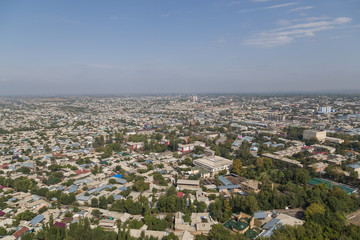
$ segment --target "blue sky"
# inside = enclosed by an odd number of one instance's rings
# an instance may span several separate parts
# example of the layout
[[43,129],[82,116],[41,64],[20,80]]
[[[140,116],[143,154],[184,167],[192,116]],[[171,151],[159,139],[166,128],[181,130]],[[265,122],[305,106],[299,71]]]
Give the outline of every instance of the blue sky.
[[3,0],[0,4],[0,95],[104,94],[159,93],[216,93],[279,92],[360,90],[360,0],[316,0],[312,1],[260,0],[241,0],[237,1],[215,0],[113,1],[43,1],[35,0],[31,1]]

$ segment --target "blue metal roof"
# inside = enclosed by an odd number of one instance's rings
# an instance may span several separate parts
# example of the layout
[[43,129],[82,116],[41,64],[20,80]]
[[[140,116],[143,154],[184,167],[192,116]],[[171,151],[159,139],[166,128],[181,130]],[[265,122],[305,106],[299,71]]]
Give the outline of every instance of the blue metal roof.
[[78,187],[77,185],[72,185],[68,190],[69,193],[72,193],[77,191]]
[[86,196],[82,194],[81,195],[77,195],[76,198],[76,200],[81,201],[86,201],[90,200],[91,196]]
[[127,180],[125,179],[118,178],[117,177],[116,182],[120,184],[124,184],[127,183]]
[[31,220],[30,223],[32,226],[33,227],[37,226],[35,225],[37,224],[44,220],[45,219],[43,215],[40,214],[38,215]]
[[33,194],[35,195],[32,195],[32,199],[35,201],[37,201],[41,199],[41,197],[37,195]]
[[223,176],[219,176],[218,178],[221,183],[226,186],[228,185],[232,185],[232,183]]
[[34,168],[34,164],[30,162],[25,162],[20,165],[21,167]]
[[349,164],[348,166],[354,169],[360,168],[360,165],[358,164]]
[[109,189],[113,187],[113,184],[108,184],[110,185],[103,185],[99,187],[88,191],[89,195],[90,194],[97,192],[100,192],[105,189],[108,188],[109,188]]
[[271,229],[275,226],[281,224],[282,226],[282,223],[280,219],[272,219],[261,228],[268,230]]
[[263,219],[267,217],[267,214],[262,211],[258,211],[254,213],[254,218],[257,219]]
[[123,198],[123,196],[121,195],[113,194],[115,202],[117,200],[119,200]]
[[239,185],[225,185],[227,186],[221,186],[217,188],[219,189],[236,189],[242,187]]
[[92,180],[85,178],[84,179],[80,179],[75,181],[74,184],[80,184],[84,183],[87,184],[91,182],[92,182]]

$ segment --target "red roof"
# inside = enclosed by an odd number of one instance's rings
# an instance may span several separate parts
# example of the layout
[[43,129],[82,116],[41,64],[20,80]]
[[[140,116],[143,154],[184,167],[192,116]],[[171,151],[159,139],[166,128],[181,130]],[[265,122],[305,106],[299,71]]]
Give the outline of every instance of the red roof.
[[183,197],[184,193],[182,192],[177,192],[177,196],[179,197]]
[[62,228],[65,228],[66,226],[66,224],[61,222],[55,222],[55,226]]
[[324,151],[320,152],[312,152],[313,156],[314,155],[322,154],[324,155],[328,154]]
[[75,173],[77,174],[81,174],[91,172],[89,171],[84,169],[82,170],[76,170]]
[[13,234],[14,237],[17,238],[18,238],[23,234],[29,230],[27,227],[24,227],[22,228]]
[[313,147],[311,146],[305,146],[301,148],[305,149],[313,149]]
[[67,155],[66,154],[58,153],[53,153],[53,157],[57,158],[62,157],[66,157]]

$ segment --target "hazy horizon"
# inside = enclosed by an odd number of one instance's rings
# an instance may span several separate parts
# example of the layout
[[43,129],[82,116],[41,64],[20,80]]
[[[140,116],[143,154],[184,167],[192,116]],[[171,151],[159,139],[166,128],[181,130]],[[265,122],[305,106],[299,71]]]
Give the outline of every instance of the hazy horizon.
[[174,1],[133,1],[125,2],[65,1],[51,2],[42,0],[1,1],[0,6],[0,96],[73,95],[182,94],[200,94],[293,93],[360,92],[360,2],[353,0],[338,1],[334,0],[305,1],[259,0],[228,1],[224,0]]

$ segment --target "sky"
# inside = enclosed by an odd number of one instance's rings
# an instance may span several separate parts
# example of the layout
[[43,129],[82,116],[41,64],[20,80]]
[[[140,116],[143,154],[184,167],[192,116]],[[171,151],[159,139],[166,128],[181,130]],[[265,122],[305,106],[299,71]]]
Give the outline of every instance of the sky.
[[119,1],[71,0],[52,1],[46,0],[1,0],[0,5],[0,95],[42,95],[135,94],[202,93],[240,93],[360,91],[360,0],[315,0],[311,1],[275,0],[126,0]]

